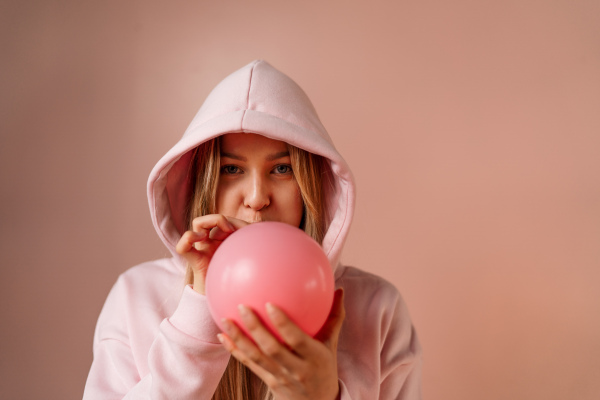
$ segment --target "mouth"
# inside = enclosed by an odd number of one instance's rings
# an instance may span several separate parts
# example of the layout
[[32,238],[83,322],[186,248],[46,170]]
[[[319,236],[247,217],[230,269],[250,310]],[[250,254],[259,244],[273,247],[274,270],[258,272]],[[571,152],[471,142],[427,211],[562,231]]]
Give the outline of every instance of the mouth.
[[263,219],[254,219],[246,218],[248,219],[244,219],[242,220],[249,224],[255,224],[253,223],[263,222]]
[[266,220],[259,214],[257,214],[250,218],[246,219],[246,223],[247,222],[251,224],[259,222],[262,222]]

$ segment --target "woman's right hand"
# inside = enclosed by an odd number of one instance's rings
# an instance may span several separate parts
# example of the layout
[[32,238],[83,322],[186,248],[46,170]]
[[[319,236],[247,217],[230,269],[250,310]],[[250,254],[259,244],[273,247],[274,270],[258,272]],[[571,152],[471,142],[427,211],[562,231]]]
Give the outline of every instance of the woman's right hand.
[[210,214],[195,218],[192,222],[192,230],[184,233],[177,244],[176,249],[177,253],[183,256],[189,268],[191,268],[193,273],[193,286],[194,290],[205,295],[205,280],[208,267],[214,253],[221,243],[225,239],[236,230],[249,224],[245,221],[217,214]]

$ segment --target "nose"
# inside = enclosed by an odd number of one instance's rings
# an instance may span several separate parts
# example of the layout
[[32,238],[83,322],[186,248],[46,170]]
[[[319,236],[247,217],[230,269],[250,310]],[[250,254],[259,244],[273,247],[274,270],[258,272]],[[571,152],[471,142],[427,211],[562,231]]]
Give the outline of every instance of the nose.
[[265,178],[258,174],[253,174],[246,189],[244,199],[244,206],[248,207],[255,211],[259,211],[269,206],[271,197],[268,183]]

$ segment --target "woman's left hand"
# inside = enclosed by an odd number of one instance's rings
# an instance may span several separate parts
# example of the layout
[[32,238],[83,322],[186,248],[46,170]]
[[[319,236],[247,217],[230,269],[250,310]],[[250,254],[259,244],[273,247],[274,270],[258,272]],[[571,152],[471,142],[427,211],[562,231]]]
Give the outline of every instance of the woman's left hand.
[[335,294],[331,312],[323,327],[314,339],[295,325],[279,308],[267,305],[267,312],[272,322],[287,345],[280,343],[267,329],[250,309],[241,306],[241,317],[254,342],[247,337],[231,320],[224,320],[225,334],[218,335],[226,349],[238,360],[249,368],[266,383],[277,399],[298,400],[313,399],[334,400],[339,396],[337,365],[337,349],[338,339],[345,313],[343,302],[343,289],[338,289]]

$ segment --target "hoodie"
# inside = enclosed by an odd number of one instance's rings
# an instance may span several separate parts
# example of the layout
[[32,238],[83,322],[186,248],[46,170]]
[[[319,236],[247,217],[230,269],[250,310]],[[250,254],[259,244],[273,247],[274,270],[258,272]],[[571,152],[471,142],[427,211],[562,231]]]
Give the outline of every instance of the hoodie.
[[333,184],[325,188],[326,208],[326,231],[322,245],[333,269],[337,288],[344,287],[346,316],[340,334],[338,346],[338,371],[341,400],[378,399],[421,399],[421,349],[406,306],[396,288],[380,277],[340,263],[340,257],[351,223],[354,208],[355,188],[352,174],[347,164],[335,148],[308,97],[294,81],[264,61],[256,60],[228,76],[213,89],[178,143],[163,156],[150,173],[147,189],[151,218],[158,235],[171,253],[172,257],[144,263],[128,270],[121,275],[111,290],[98,319],[93,342],[94,357],[84,391],[84,399],[211,399],[231,356],[217,340],[218,328],[210,315],[206,298],[188,286],[184,287],[185,264],[174,248],[185,230],[185,208],[190,192],[189,177],[191,150],[207,140],[232,132],[252,133],[283,141],[327,158]]

